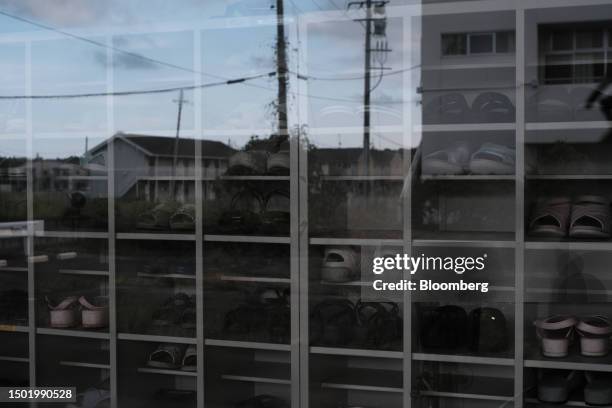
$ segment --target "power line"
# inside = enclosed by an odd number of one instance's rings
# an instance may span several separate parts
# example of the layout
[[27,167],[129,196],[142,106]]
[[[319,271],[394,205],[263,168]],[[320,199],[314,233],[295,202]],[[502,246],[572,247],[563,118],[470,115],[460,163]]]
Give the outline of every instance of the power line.
[[[341,11],[350,19],[352,19],[350,15],[348,13],[345,8],[338,6],[336,2],[333,0],[328,0],[334,7]],[[362,21],[357,22],[365,29],[366,29],[366,26],[364,22]]]
[[[309,75],[300,74],[299,72],[295,72],[291,71],[292,74],[297,75],[298,79],[307,80],[335,81],[350,80],[363,80],[365,77],[365,75],[346,77],[325,77]],[[418,68],[422,65],[418,64],[413,66],[398,70],[391,71],[382,74],[383,77],[397,75],[404,72],[413,70]]]
[[[217,75],[207,73],[198,71],[188,68],[158,60],[140,54],[127,51],[117,47],[108,45],[97,41],[68,32],[18,16],[9,13],[0,9],[0,14],[5,16],[43,29],[61,34],[65,36],[85,42],[91,45],[108,49],[157,64],[192,73],[209,76],[217,79],[221,79],[227,81],[232,81],[231,79]],[[310,98],[346,102],[356,102],[351,100],[321,96],[311,95],[304,95]],[[242,81],[245,86],[261,89],[269,91],[275,91],[272,88],[265,86]],[[68,97],[81,97],[109,95],[110,94],[80,94]],[[15,98],[3,97],[6,99],[28,99],[22,96],[18,96]],[[290,94],[300,96],[300,94],[289,90]],[[178,91],[181,87],[174,89]]]
[[[87,38],[44,24],[40,23],[0,10],[0,15],[13,19],[84,42],[89,44],[148,61],[149,62],[183,71],[207,76],[218,79],[224,80],[218,83],[197,85],[189,87],[181,87],[142,91],[130,91],[107,93],[72,94],[60,95],[26,95],[0,96],[0,100],[19,99],[49,99],[90,97],[101,96],[120,96],[151,93],[161,93],[177,91],[181,89],[187,90],[192,89],[224,85],[234,83],[241,83],[246,86],[262,89],[270,91],[275,91],[271,88],[266,86],[250,83],[247,81],[269,76],[269,74],[257,75],[253,77],[237,79],[232,79],[217,75],[195,70],[152,58]],[[358,103],[356,100],[309,94],[304,95],[309,98],[341,102]],[[323,77],[305,76],[295,72],[299,79],[326,80],[344,80],[339,78]],[[302,94],[292,91],[288,92],[294,95],[302,97]],[[327,0],[341,10],[333,0]],[[364,79],[355,77],[345,79],[348,80]],[[386,75],[391,75],[404,71],[400,70]],[[349,15],[344,11],[347,16]]]
[[94,97],[111,96],[120,96],[167,93],[179,91],[187,91],[191,90],[243,83],[243,82],[266,77],[272,77],[277,74],[274,72],[270,72],[249,77],[240,78],[217,82],[196,85],[177,87],[166,88],[146,90],[140,90],[109,92],[89,93],[77,94],[59,94],[37,95],[0,95],[0,100],[14,100],[37,99],[68,99]]
[[84,37],[47,25],[8,13],[0,9],[0,14],[7,17],[29,24],[46,30],[55,32],[90,44],[96,46],[104,48],[136,58],[144,60],[151,63],[172,68],[191,73],[196,73],[213,77],[220,79],[226,79],[221,77],[203,72],[198,71],[178,65],[148,57],[134,52],[129,51],[110,45]]

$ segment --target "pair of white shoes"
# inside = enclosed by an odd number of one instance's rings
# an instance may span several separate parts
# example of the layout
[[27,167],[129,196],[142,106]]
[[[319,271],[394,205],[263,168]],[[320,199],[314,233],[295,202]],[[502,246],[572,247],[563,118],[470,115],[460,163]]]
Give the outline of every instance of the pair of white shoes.
[[516,154],[515,150],[505,146],[493,143],[485,143],[474,151],[470,148],[470,144],[465,141],[457,141],[446,148],[430,153],[423,158],[422,165],[422,174],[435,175],[456,175],[468,173],[475,174],[494,174],[499,175],[514,174],[515,170],[515,166]]
[[535,321],[536,330],[537,334],[541,341],[542,354],[547,357],[559,358],[566,357],[569,353],[569,348],[573,341],[575,332],[579,334],[581,354],[585,356],[595,357],[599,357],[607,355],[609,351],[609,342],[612,335],[612,323],[606,317],[600,316],[592,316],[581,318],[580,319],[573,316],[559,315],[561,316],[552,316],[545,319]]

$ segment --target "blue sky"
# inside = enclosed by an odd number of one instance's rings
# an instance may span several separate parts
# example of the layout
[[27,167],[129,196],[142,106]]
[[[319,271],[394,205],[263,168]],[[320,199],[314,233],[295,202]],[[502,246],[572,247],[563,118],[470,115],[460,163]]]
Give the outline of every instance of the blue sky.
[[[0,95],[25,94],[26,70],[24,39],[33,39],[31,51],[32,94],[56,94],[105,92],[110,82],[114,91],[143,90],[216,82],[221,78],[237,78],[274,71],[275,26],[257,24],[256,20],[274,15],[270,0],[210,1],[115,0],[106,2],[78,0],[0,0],[0,10],[101,42],[111,38],[113,47],[184,68],[183,70],[118,53],[113,54],[112,74],[107,50],[79,40],[55,35],[56,39],[40,39],[44,29],[0,15],[0,38],[17,38],[0,43],[1,60]],[[115,97],[111,105],[106,97],[33,101],[31,126],[34,134],[33,151],[45,157],[83,153],[86,136],[91,146],[117,131],[172,135],[176,126],[177,93]],[[188,103],[183,109],[182,128],[186,136],[193,135],[197,117],[201,117],[205,137],[231,143],[235,147],[242,146],[252,132],[267,135],[276,130],[270,104],[276,98],[276,80],[265,78],[246,84],[203,89],[201,111],[194,105],[194,92],[185,92]],[[355,146],[360,143],[361,107],[363,84],[362,79],[334,81],[312,80],[299,88],[310,97],[304,99],[296,94],[297,80],[292,78],[289,101],[293,113],[299,108],[303,123],[313,130],[310,139],[321,146]],[[320,77],[358,77],[363,75],[363,28],[344,14],[344,21],[311,24],[300,44],[294,39],[288,50],[291,69]],[[376,104],[372,118],[374,129],[372,140],[376,147],[396,147],[402,140],[399,132],[376,133],[376,126],[403,126],[403,75],[386,76],[371,97]],[[21,140],[9,141],[6,136],[16,140],[26,130],[24,102],[0,101],[0,135],[5,135],[0,151],[20,151]],[[393,50],[385,64],[395,70],[404,68],[406,47],[402,42],[402,20],[391,19],[387,28],[389,45]],[[288,16],[332,10],[345,6],[344,0],[292,0],[285,2]],[[251,15],[253,22],[249,28],[232,26],[202,30],[198,39],[191,28]],[[138,34],[125,34],[134,27],[147,27]],[[200,41],[200,61],[194,51],[195,41]],[[325,135],[316,135],[316,129],[325,129]],[[197,68],[206,75],[188,72]]]

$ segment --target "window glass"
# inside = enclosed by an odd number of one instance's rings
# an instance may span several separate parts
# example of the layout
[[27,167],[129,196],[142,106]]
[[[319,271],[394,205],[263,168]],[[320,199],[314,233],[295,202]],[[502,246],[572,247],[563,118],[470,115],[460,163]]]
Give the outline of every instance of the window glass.
[[515,36],[514,32],[507,31],[505,32],[500,32],[496,33],[496,53],[511,53],[515,52]]
[[467,53],[466,34],[442,34],[442,55],[464,55]]
[[559,30],[552,33],[552,50],[555,51],[569,50],[573,49],[573,30]]
[[572,75],[572,55],[548,55],[545,60],[545,70],[544,68],[546,82],[551,83],[562,83],[571,81]]
[[603,42],[604,36],[602,30],[597,29],[595,30],[580,30],[576,31],[576,49],[595,48],[603,48]]
[[470,53],[474,54],[487,53],[493,53],[493,34],[471,34],[470,37]]

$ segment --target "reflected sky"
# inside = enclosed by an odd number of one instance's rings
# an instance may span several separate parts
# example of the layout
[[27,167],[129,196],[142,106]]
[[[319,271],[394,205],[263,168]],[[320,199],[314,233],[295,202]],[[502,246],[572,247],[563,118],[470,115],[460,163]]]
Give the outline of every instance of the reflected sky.
[[[3,57],[0,61],[0,95],[54,95],[138,91],[199,85],[275,72],[275,9],[273,0],[213,1],[128,1],[86,2],[74,0],[2,0],[0,4],[0,47]],[[290,124],[309,129],[309,139],[323,146],[359,146],[361,138],[359,130],[363,120],[363,55],[364,27],[351,19],[362,17],[358,11],[347,12],[342,0],[287,0],[286,5],[289,68],[292,72],[289,82]],[[30,126],[34,138],[33,153],[45,157],[83,152],[86,140],[102,140],[118,132],[173,136],[177,125],[178,92],[156,94],[68,99],[33,100],[30,123],[24,101],[0,100],[0,133],[13,137],[26,134]],[[240,84],[226,85],[185,92],[180,135],[223,141],[235,147],[243,146],[252,135],[268,136],[276,131],[275,105],[277,94],[277,78],[267,76]],[[372,94],[372,143],[375,148],[396,147],[398,135],[405,124],[405,101],[415,100],[405,89],[405,75],[400,72],[382,78]],[[392,51],[374,65],[382,64],[395,72],[406,69],[410,62],[405,38],[407,22],[400,18],[389,18],[386,40]],[[380,71],[373,71],[372,82],[377,85]],[[393,5],[408,4],[398,0]],[[296,21],[303,23],[297,31]]]

